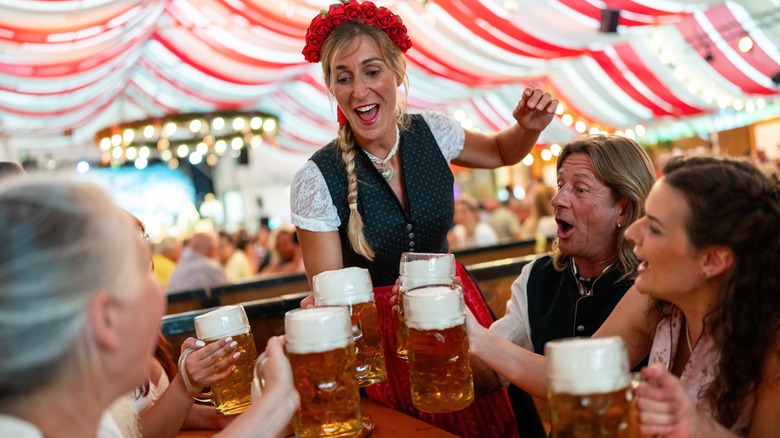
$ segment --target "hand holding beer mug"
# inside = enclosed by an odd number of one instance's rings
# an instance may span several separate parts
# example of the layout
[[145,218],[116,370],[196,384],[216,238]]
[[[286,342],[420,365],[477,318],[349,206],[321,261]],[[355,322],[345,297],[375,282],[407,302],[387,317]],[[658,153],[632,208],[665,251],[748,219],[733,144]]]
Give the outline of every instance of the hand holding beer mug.
[[286,352],[292,367],[294,385],[300,396],[300,408],[291,419],[297,438],[320,437],[353,437],[361,433],[363,426],[361,416],[359,387],[355,369],[356,358],[350,314],[346,307],[316,307],[289,311],[285,315]]
[[398,308],[397,353],[398,358],[407,359],[407,327],[405,323],[403,296],[404,292],[416,287],[438,284],[452,284],[455,273],[454,254],[404,252],[401,257],[399,272],[400,284],[399,293],[397,298]]
[[624,343],[620,337],[584,338],[565,339],[548,342],[545,347],[545,355],[549,361],[547,370],[552,432],[553,438],[584,437],[601,437],[634,438],[638,437],[635,408],[627,355]]
[[[240,413],[247,409],[251,403],[251,384],[254,373],[254,368],[257,355],[254,341],[245,311],[242,306],[226,306],[196,317],[194,321],[196,336],[208,345],[216,342],[225,337],[231,337],[235,345],[236,351],[239,355],[235,363],[235,370],[224,379],[211,384],[210,399],[199,401],[208,401],[214,404],[218,413],[225,415],[231,415]],[[184,367],[187,357],[193,350],[187,349],[180,359],[180,371],[185,379],[185,384],[189,385],[187,371]],[[228,355],[219,360],[228,360]]]
[[323,272],[313,277],[312,282],[315,303],[316,307],[327,306],[345,306],[349,308],[351,317],[352,331],[356,352],[356,373],[360,386],[368,386],[386,380],[387,376],[379,326],[378,314],[374,299],[372,284],[368,270],[356,267],[350,267],[342,269]]
[[465,326],[464,301],[461,287],[456,285],[432,285],[411,289],[403,294],[408,330],[407,342],[411,384],[412,400],[415,407],[423,412],[438,413],[450,412],[463,409],[470,405],[474,398],[474,393],[468,339]]

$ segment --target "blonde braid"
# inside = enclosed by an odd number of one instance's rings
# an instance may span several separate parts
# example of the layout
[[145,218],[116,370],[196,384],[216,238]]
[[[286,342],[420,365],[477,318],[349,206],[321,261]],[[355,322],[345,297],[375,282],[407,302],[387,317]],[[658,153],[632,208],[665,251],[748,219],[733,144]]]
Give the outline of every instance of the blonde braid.
[[[349,205],[353,204],[357,205],[358,191],[358,187],[357,174],[355,170],[355,165],[356,155],[354,137],[350,126],[348,124],[340,127],[338,138],[342,160],[345,164],[348,184],[348,190],[347,201]],[[373,261],[375,254],[364,234],[363,230],[364,226],[363,220],[357,208],[350,208],[350,213],[348,227],[348,239],[353,250],[367,259]]]

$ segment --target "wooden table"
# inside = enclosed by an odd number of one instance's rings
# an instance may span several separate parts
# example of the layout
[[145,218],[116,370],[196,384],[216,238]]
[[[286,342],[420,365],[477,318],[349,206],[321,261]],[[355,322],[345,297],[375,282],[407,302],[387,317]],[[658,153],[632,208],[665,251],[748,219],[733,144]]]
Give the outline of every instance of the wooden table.
[[[374,421],[375,427],[369,437],[380,438],[388,438],[421,436],[433,438],[442,438],[455,437],[457,436],[410,416],[369,400],[363,399],[361,405],[363,414],[369,414]],[[200,438],[211,437],[217,431],[195,430],[189,430],[178,432],[177,438]]]

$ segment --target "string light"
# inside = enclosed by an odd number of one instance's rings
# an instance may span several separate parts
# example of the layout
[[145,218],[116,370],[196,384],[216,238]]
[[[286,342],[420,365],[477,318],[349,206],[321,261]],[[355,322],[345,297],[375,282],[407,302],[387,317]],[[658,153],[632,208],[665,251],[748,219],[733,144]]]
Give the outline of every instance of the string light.
[[[278,132],[278,119],[273,115],[256,111],[248,112],[226,111],[217,113],[190,113],[170,115],[163,118],[153,118],[124,123],[107,127],[96,133],[95,142],[103,154],[101,162],[105,165],[117,166],[129,161],[134,161],[139,169],[145,168],[150,160],[162,160],[174,168],[180,164],[178,159],[186,159],[194,165],[204,162],[211,166],[216,165],[220,156],[224,155],[229,146],[240,156],[242,148],[249,147],[258,148],[268,139],[276,136]],[[231,122],[226,124],[225,119]]]
[[752,39],[749,35],[744,35],[744,36],[740,38],[737,45],[740,51],[744,53],[746,53],[752,50],[754,46],[754,43]]

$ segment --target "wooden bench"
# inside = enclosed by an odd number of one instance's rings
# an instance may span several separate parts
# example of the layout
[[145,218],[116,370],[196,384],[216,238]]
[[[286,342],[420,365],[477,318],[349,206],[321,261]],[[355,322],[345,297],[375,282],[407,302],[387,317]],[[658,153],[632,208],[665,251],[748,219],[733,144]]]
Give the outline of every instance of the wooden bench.
[[211,289],[211,295],[219,305],[224,305],[235,304],[258,299],[277,297],[290,294],[305,292],[310,290],[308,280],[305,273],[290,274],[274,276],[234,283],[229,285],[215,287]]
[[[251,279],[227,285],[204,289],[172,293],[168,295],[168,307],[167,314],[174,314],[224,305],[235,304],[310,291],[308,280],[304,273],[292,274]],[[534,253],[536,240],[521,240],[487,247],[477,248],[454,252],[456,259],[469,268],[472,273],[486,272],[478,278],[481,287],[491,292],[485,295],[497,315],[502,315],[510,285],[523,266],[512,264],[517,260]],[[501,263],[510,265],[505,269]]]
[[167,314],[175,314],[184,312],[212,307],[218,305],[217,301],[212,300],[210,291],[207,289],[199,289],[195,290],[174,292],[167,295]]
[[540,256],[537,254],[527,256],[497,260],[466,266],[467,271],[471,274],[480,288],[487,303],[497,318],[501,317],[505,314],[506,304],[511,296],[511,285],[520,274],[524,266]]
[[[526,239],[502,243],[490,246],[466,249],[454,252],[455,258],[464,265],[466,266],[503,259],[520,257],[537,254],[536,239]],[[545,251],[549,251],[552,240],[548,239]]]

